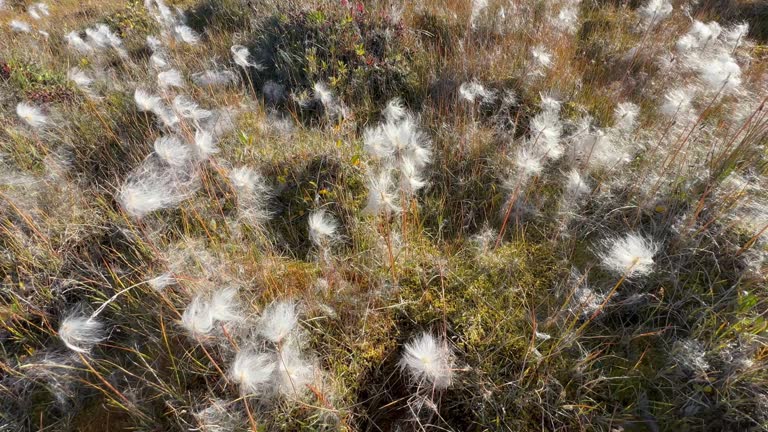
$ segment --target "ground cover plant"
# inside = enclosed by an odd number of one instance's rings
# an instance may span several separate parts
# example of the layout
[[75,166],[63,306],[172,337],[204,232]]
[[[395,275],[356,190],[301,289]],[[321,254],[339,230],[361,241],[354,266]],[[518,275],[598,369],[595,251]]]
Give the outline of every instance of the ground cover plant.
[[768,431],[768,178],[768,38],[768,7],[753,0],[426,0],[416,1],[88,0],[0,1],[0,432],[23,431]]

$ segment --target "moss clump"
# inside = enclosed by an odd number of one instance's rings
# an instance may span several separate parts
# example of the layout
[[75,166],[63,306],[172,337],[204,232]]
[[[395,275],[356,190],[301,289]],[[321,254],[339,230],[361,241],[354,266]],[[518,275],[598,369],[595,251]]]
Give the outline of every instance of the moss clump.
[[14,59],[9,59],[6,63],[0,64],[1,76],[9,81],[14,89],[20,92],[24,99],[38,103],[65,102],[70,102],[74,101],[76,97],[73,89],[68,83],[65,75],[44,68],[34,64],[21,61]]
[[[286,86],[290,90],[299,91],[311,88],[316,82],[326,82],[344,101],[356,101],[360,106],[380,104],[382,100],[411,93],[408,88],[410,50],[406,46],[405,33],[401,25],[386,14],[366,9],[362,4],[344,5],[326,3],[312,10],[300,9],[286,6],[259,24],[256,30],[256,37],[250,45],[256,58],[266,69],[251,77],[257,82],[271,80]],[[358,116],[364,111],[356,110]]]

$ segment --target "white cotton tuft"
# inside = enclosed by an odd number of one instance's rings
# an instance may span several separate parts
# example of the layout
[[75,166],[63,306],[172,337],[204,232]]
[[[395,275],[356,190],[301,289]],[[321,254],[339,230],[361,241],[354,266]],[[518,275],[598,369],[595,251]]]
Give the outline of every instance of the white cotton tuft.
[[140,112],[153,112],[160,106],[162,106],[161,98],[157,96],[151,94],[145,90],[137,88],[134,93],[134,100]]
[[743,23],[737,24],[729,28],[723,35],[725,42],[731,49],[735,49],[739,47],[745,40],[749,31],[749,24],[745,22]]
[[263,313],[259,323],[258,332],[265,338],[275,343],[280,343],[291,333],[298,323],[298,318],[296,310],[296,305],[291,301],[279,301],[273,303],[267,307]]
[[652,241],[635,234],[630,233],[623,237],[618,237],[605,240],[602,243],[604,250],[599,256],[601,263],[605,268],[628,278],[647,275],[653,270],[654,263],[653,258],[659,249],[658,245]]
[[72,81],[76,86],[82,89],[88,89],[93,83],[93,79],[89,77],[85,71],[76,67],[68,69],[67,76],[68,80]]
[[465,100],[470,103],[479,102],[487,104],[491,103],[495,100],[496,96],[495,92],[492,90],[486,89],[479,81],[473,80],[474,81],[462,83],[459,88],[459,98]]
[[542,160],[536,153],[525,147],[520,147],[515,154],[514,164],[519,175],[524,179],[540,174],[543,169]]
[[325,247],[335,239],[338,226],[337,222],[329,215],[322,209],[311,213],[308,219],[310,238],[315,245],[319,247]]
[[183,118],[190,119],[196,122],[208,118],[212,115],[211,111],[203,109],[192,99],[184,95],[177,95],[172,102],[173,108],[176,113]]
[[169,168],[164,169],[152,166],[142,166],[128,177],[121,187],[116,197],[125,211],[132,217],[140,218],[154,211],[173,207],[192,196],[199,186],[197,179],[182,171]]
[[564,149],[560,142],[563,127],[557,112],[548,109],[541,112],[532,119],[529,126],[530,130],[530,150],[535,153],[541,158],[547,160],[554,160],[558,159],[562,156]]
[[19,102],[16,107],[16,115],[31,127],[35,129],[40,129],[48,124],[48,118],[39,107],[33,105],[25,102]]
[[158,137],[154,143],[154,149],[159,158],[169,165],[176,167],[181,167],[187,165],[191,159],[192,155],[191,149],[180,137],[173,135],[172,135]]
[[649,0],[646,4],[639,8],[638,12],[643,22],[647,27],[654,26],[668,17],[673,10],[673,7],[669,0]]
[[188,26],[183,24],[181,25],[177,25],[173,28],[174,34],[175,39],[191,45],[199,44],[200,38],[198,33]]
[[703,83],[709,91],[729,93],[737,89],[741,86],[741,68],[729,54],[725,53],[720,54],[711,58],[698,60],[695,66]]
[[210,132],[202,130],[198,130],[195,132],[194,143],[199,160],[207,160],[211,156],[219,152],[219,148],[217,146],[213,136]]
[[175,276],[171,273],[164,273],[146,281],[147,284],[154,290],[159,292],[164,290],[167,287],[175,284],[176,280]]
[[237,194],[237,202],[240,216],[255,224],[260,224],[268,220],[271,214],[267,207],[268,201],[271,195],[271,191],[264,177],[256,170],[250,167],[245,166],[231,169],[229,178]]
[[669,91],[665,94],[663,103],[659,110],[668,117],[675,117],[679,115],[685,116],[691,111],[691,103],[693,96],[691,90],[684,88],[678,88]]
[[615,127],[624,132],[632,132],[635,128],[640,110],[638,106],[631,102],[624,102],[618,104],[614,111],[615,123]]
[[382,113],[386,121],[391,122],[397,122],[405,118],[407,114],[406,108],[403,105],[403,101],[399,98],[392,98],[387,104],[385,108]]
[[572,4],[565,4],[559,12],[557,17],[554,21],[554,26],[559,30],[571,34],[575,33],[578,27],[579,11],[577,6]]
[[533,74],[542,76],[545,74],[545,70],[551,68],[553,62],[552,55],[545,47],[541,46],[537,46],[531,49],[531,55],[533,59]]
[[197,337],[208,335],[212,331],[214,324],[214,319],[208,303],[202,295],[198,295],[191,301],[182,314],[181,321],[182,325],[192,336]]
[[68,33],[65,37],[69,46],[75,50],[83,54],[88,54],[94,51],[94,49],[82,39],[78,32],[74,31]]
[[246,395],[260,394],[265,392],[269,389],[273,373],[276,367],[276,363],[270,355],[256,352],[250,349],[245,349],[238,352],[230,368],[229,375],[233,382],[240,386],[241,394]]
[[61,339],[68,348],[76,352],[85,354],[89,353],[92,347],[104,339],[104,331],[102,323],[91,317],[75,314],[69,314],[61,323],[58,330],[58,334]]
[[177,69],[171,69],[166,71],[160,72],[157,76],[158,85],[163,89],[167,89],[172,87],[183,88],[184,86],[183,78],[181,74]]
[[693,51],[700,50],[715,42],[721,33],[722,29],[718,23],[713,21],[706,24],[696,19],[687,33],[676,42],[676,48],[679,53],[687,53]]
[[591,189],[590,188],[577,170],[573,169],[568,174],[566,178],[565,189],[565,196],[567,200],[577,199],[589,193]]
[[308,390],[308,386],[312,383],[315,377],[315,368],[313,364],[303,356],[295,342],[287,343],[278,354],[279,358],[277,362],[277,367],[275,371],[274,385],[277,392],[285,396],[300,396]]
[[394,185],[387,169],[382,171],[368,175],[368,194],[366,207],[362,211],[367,214],[377,215],[383,212],[388,213],[397,213],[401,210],[397,202],[397,196],[394,192]]
[[233,45],[230,50],[232,54],[234,60],[236,64],[244,68],[253,67],[258,70],[263,69],[263,66],[256,62],[252,60],[250,53],[247,47],[240,45]]
[[18,33],[27,33],[31,32],[31,26],[27,23],[23,21],[14,19],[9,22],[9,25],[12,31]]
[[407,371],[415,383],[420,386],[429,385],[439,390],[446,389],[451,385],[453,378],[453,365],[454,357],[446,341],[440,341],[426,331],[406,344],[402,358],[399,363],[401,369]]
[[224,322],[233,322],[240,321],[243,319],[240,312],[240,308],[238,300],[238,289],[234,287],[230,287],[216,291],[211,295],[210,304],[210,312],[214,320]]

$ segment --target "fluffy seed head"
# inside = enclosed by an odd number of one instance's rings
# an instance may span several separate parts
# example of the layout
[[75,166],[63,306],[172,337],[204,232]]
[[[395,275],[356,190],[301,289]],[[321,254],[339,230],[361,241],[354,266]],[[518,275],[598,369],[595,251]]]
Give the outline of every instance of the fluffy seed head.
[[251,59],[250,53],[247,47],[240,45],[233,45],[231,48],[231,52],[234,60],[236,64],[244,68],[253,67],[257,69],[264,69],[261,65]]
[[190,161],[192,154],[190,147],[177,136],[174,135],[160,136],[154,143],[155,153],[166,163],[175,167],[181,167],[185,165]]
[[228,322],[241,321],[242,317],[240,313],[240,307],[238,301],[238,290],[234,287],[229,287],[217,291],[212,294],[209,305],[211,315],[215,321]]
[[161,72],[157,75],[158,85],[163,89],[167,89],[172,87],[183,88],[184,86],[183,78],[181,74],[177,69],[171,69],[166,71]]
[[638,114],[639,116],[639,107],[633,103],[629,102],[624,102],[618,104],[614,111],[615,125],[618,129],[626,132],[630,132],[634,130],[636,125]]
[[308,390],[308,386],[314,380],[315,370],[314,365],[303,356],[295,342],[291,342],[286,344],[278,354],[279,358],[277,362],[277,367],[275,373],[275,384],[277,392],[285,396],[299,396]]
[[323,209],[313,212],[308,219],[310,236],[314,244],[320,247],[327,246],[335,237],[338,226],[336,221],[329,215]]
[[637,11],[646,26],[652,26],[664,20],[673,11],[673,7],[669,0],[650,0]]
[[199,43],[200,37],[198,33],[188,26],[183,24],[181,25],[176,25],[173,29],[174,36],[176,40],[182,41],[188,44],[193,45]]
[[143,89],[137,88],[134,93],[134,100],[140,112],[151,112],[157,109],[162,103],[160,97],[151,94]]
[[60,338],[68,348],[76,352],[87,354],[92,347],[104,339],[103,327],[102,323],[87,316],[76,314],[69,314],[61,323],[58,332]]
[[679,88],[668,91],[665,95],[663,104],[659,110],[665,115],[671,117],[675,117],[679,115],[686,116],[691,109],[691,101],[693,96],[690,90],[683,88]]
[[230,368],[229,375],[232,381],[240,385],[241,394],[259,394],[265,392],[271,380],[276,364],[272,356],[265,353],[259,353],[249,349],[245,349],[238,352]]
[[599,256],[602,264],[605,268],[628,278],[647,275],[653,270],[653,258],[659,249],[657,244],[652,241],[638,235],[632,233],[623,237],[619,237],[608,239],[603,242],[604,251]]
[[586,183],[582,177],[577,170],[573,169],[568,174],[566,180],[565,192],[565,196],[569,199],[576,199],[590,192],[590,187]]
[[17,33],[29,33],[31,30],[31,26],[27,23],[23,21],[14,19],[9,22],[9,27],[10,25],[11,30]]
[[390,213],[397,213],[401,210],[397,202],[397,197],[394,191],[394,186],[390,174],[386,169],[379,172],[369,175],[368,180],[368,193],[367,204],[363,211],[368,214],[377,215],[383,212]]
[[402,358],[399,364],[401,369],[405,370],[418,385],[428,384],[439,390],[450,386],[453,378],[453,354],[445,341],[441,342],[431,334],[425,332],[406,344]]
[[16,109],[17,115],[26,123],[33,128],[38,129],[44,126],[48,123],[48,119],[41,109],[31,104],[22,102],[17,104]]
[[195,337],[205,336],[212,331],[214,324],[214,319],[209,304],[202,295],[197,295],[183,312],[181,319],[182,326]]
[[125,181],[118,192],[117,198],[126,212],[133,217],[140,218],[154,211],[174,207],[192,195],[199,186],[196,177],[190,177],[188,173],[179,170],[167,169],[151,166],[142,166]]
[[278,343],[285,339],[297,325],[298,319],[295,304],[290,301],[278,301],[268,306],[262,315],[259,326],[258,331],[263,337],[275,343]]

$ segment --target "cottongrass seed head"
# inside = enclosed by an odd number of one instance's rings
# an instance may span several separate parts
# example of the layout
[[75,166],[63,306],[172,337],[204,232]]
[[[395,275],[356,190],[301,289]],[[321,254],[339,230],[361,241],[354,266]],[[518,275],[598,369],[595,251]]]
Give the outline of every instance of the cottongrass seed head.
[[102,323],[94,318],[76,313],[72,313],[63,319],[59,326],[58,333],[60,338],[68,348],[76,352],[85,354],[89,353],[92,347],[104,339],[104,328]]
[[406,371],[417,385],[428,384],[437,389],[445,389],[451,385],[453,378],[454,357],[446,341],[440,341],[431,334],[424,332],[406,344],[402,358],[399,363],[400,368]]
[[289,396],[297,397],[302,395],[308,390],[308,386],[314,381],[316,369],[313,363],[300,351],[299,347],[295,341],[289,341],[278,353],[277,367],[275,373],[274,383],[276,391],[283,396]]
[[629,278],[639,276],[644,276],[650,273],[653,269],[654,262],[653,258],[659,249],[658,245],[652,241],[633,233],[630,233],[623,237],[617,237],[609,239],[603,241],[603,246],[605,250],[599,256],[603,267],[625,277]]
[[241,394],[259,394],[265,392],[270,386],[269,385],[276,367],[276,363],[273,355],[257,352],[251,349],[243,349],[236,354],[235,358],[230,367],[229,376],[231,380],[240,386]]
[[280,343],[291,333],[298,323],[298,319],[295,302],[290,301],[277,301],[268,306],[262,315],[258,329],[259,334],[265,338],[275,343]]
[[208,335],[213,330],[214,322],[213,315],[211,314],[210,307],[204,296],[198,295],[191,301],[182,314],[181,319],[182,326],[194,337],[200,337]]
[[19,102],[16,107],[16,113],[26,124],[35,129],[39,129],[48,124],[48,118],[39,107],[25,102]]
[[321,209],[310,214],[308,220],[310,237],[315,246],[322,247],[326,246],[335,239],[338,226],[337,222],[325,210]]

